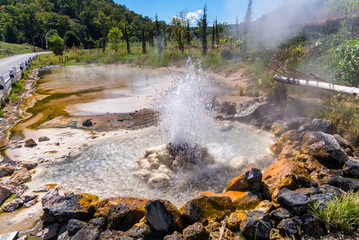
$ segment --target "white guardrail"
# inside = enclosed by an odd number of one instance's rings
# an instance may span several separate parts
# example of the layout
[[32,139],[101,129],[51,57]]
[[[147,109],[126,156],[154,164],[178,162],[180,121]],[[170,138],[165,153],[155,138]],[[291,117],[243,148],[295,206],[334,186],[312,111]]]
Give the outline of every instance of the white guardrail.
[[36,59],[38,55],[36,55],[32,57],[29,57],[26,61],[19,64],[18,66],[10,68],[8,73],[4,75],[0,75],[0,101],[4,100],[8,98],[12,88],[12,85],[21,78],[25,70],[29,68],[31,65],[32,61]]

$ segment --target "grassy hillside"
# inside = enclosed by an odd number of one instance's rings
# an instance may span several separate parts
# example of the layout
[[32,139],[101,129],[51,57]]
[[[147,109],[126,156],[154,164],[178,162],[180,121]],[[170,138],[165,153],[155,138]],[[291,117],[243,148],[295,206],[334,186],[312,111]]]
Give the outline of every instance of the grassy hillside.
[[[34,51],[33,47],[27,44],[16,44],[8,43],[0,41],[0,59],[5,58],[10,56],[19,54],[30,53],[34,52]],[[36,52],[42,51],[42,49],[35,47]]]

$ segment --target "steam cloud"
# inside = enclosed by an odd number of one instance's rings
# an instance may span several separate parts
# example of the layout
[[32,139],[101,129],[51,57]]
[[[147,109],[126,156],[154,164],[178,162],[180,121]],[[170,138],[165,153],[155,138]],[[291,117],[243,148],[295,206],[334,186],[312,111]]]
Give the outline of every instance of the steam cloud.
[[[283,0],[282,4],[276,9],[271,11],[266,15],[256,19],[252,22],[251,29],[252,35],[256,41],[269,48],[276,48],[283,42],[296,35],[301,31],[301,27],[328,12],[324,9],[325,3],[324,5],[325,0]],[[257,18],[259,9],[273,9],[273,6],[270,7],[271,1],[267,1],[258,0],[257,2],[254,0],[253,15],[253,19]],[[229,6],[233,6],[236,1],[239,8],[240,6],[242,10],[247,8],[248,0],[227,0],[227,10]],[[230,13],[233,13],[233,8]]]
[[253,23],[253,33],[255,38],[267,47],[274,48],[278,46],[281,43],[296,35],[301,31],[301,27],[306,24],[315,19],[323,10],[323,0],[303,0],[301,1],[289,1],[283,4],[275,11],[259,19]]

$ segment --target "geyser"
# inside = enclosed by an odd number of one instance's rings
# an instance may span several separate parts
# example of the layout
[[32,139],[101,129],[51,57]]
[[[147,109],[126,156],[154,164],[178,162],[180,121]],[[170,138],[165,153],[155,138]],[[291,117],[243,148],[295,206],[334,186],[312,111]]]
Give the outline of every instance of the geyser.
[[212,87],[209,79],[203,72],[200,66],[196,67],[189,57],[186,65],[187,67],[187,72],[184,77],[174,79],[172,86],[163,97],[163,101],[159,105],[158,109],[161,114],[160,116],[161,128],[169,132],[171,146],[179,150],[186,151],[187,147],[194,147],[194,145],[198,144],[202,145],[205,139],[205,132],[208,131],[208,127],[213,125],[213,118],[214,114],[211,110],[211,98],[209,91]]

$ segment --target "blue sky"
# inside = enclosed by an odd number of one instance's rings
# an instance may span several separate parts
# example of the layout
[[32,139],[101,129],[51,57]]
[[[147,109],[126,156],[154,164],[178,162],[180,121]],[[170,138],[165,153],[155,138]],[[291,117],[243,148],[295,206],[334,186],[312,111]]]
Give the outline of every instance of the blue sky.
[[[196,17],[201,16],[199,10],[203,9],[204,4],[207,4],[208,10],[208,19],[212,25],[212,20],[218,17],[218,21],[221,22],[235,23],[237,14],[240,22],[243,21],[249,0],[182,0],[178,1],[170,0],[115,0],[117,3],[125,5],[131,10],[148,17],[153,18],[157,12],[160,20],[163,20],[167,22],[171,20],[173,16],[178,15],[182,11],[193,12],[192,16]],[[269,11],[276,9],[282,4],[284,0],[253,0],[253,19],[258,18]]]

